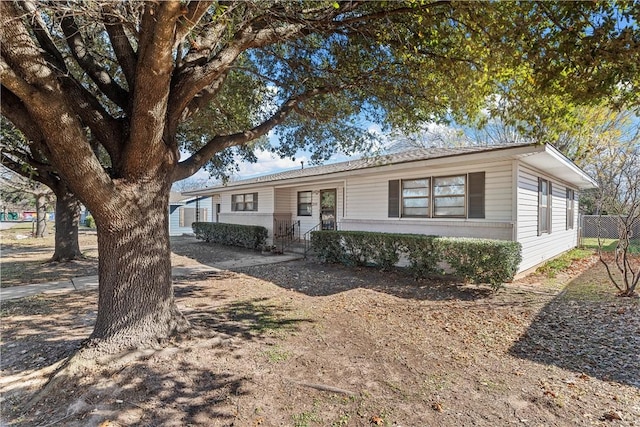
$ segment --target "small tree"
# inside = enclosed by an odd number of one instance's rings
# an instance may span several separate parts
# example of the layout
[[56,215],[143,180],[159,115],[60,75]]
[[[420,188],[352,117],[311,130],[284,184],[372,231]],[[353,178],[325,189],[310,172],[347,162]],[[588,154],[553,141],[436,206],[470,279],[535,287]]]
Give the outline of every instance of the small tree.
[[[625,150],[618,146],[614,152],[608,155],[617,160],[612,168],[615,176],[612,180],[610,187],[602,188],[598,200],[600,211],[606,209],[609,214],[615,216],[617,221],[618,238],[613,259],[605,255],[602,247],[603,241],[599,236],[599,258],[604,265],[611,283],[617,288],[621,296],[636,296],[635,290],[640,280],[640,230],[640,146],[636,137],[634,143]],[[599,226],[599,235],[602,231]]]
[[33,207],[35,204],[36,214],[36,226],[34,230],[33,237],[40,238],[44,237],[47,230],[46,211],[53,195],[51,190],[38,182],[13,173],[3,168],[0,178],[0,194],[3,200],[17,202],[19,201],[26,206]]

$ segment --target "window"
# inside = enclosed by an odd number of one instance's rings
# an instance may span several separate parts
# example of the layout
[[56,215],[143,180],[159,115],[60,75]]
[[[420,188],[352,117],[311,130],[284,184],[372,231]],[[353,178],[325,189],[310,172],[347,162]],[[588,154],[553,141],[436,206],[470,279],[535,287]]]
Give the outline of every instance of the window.
[[390,180],[388,194],[388,218],[411,217],[422,217],[485,218],[485,171],[452,176],[430,177],[408,180]]
[[551,192],[551,183],[545,179],[539,178],[538,187],[538,235],[545,233],[551,233]]
[[298,216],[312,216],[312,191],[303,191],[298,193],[298,203],[297,212]]
[[[201,208],[196,211],[196,208],[192,207],[180,207],[179,223],[179,227],[192,227],[193,222],[202,221],[206,221],[207,215],[207,208]],[[197,214],[198,218],[195,218]]]
[[411,217],[428,217],[430,214],[429,204],[430,186],[430,178],[421,178],[423,179],[407,180],[402,181],[402,216]]
[[439,217],[465,217],[466,210],[465,205],[465,199],[466,175],[457,175],[459,176],[439,177],[433,178],[433,194],[434,216]]
[[240,194],[232,195],[232,199],[231,204],[232,211],[258,211],[258,193],[248,193],[246,194]]
[[575,192],[571,189],[566,189],[566,229],[568,230],[574,228],[574,224],[575,206],[574,202],[575,198]]

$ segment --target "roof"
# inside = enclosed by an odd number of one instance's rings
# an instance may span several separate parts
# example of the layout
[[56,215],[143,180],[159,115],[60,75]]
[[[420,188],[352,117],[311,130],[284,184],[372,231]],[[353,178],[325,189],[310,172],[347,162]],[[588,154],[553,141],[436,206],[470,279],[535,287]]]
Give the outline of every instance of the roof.
[[522,158],[526,163],[530,160],[528,156],[533,154],[544,153],[543,159],[537,159],[544,171],[548,161],[552,161],[547,166],[554,166],[556,170],[555,176],[563,168],[567,168],[571,175],[567,182],[580,183],[579,188],[589,188],[597,186],[591,178],[557,150],[549,145],[530,143],[517,144],[482,146],[474,146],[443,148],[430,148],[416,149],[384,155],[312,167],[291,170],[230,182],[225,185],[219,185],[198,190],[189,191],[181,194],[192,196],[210,194],[232,188],[285,181],[347,172],[389,165],[409,163],[413,162],[454,157],[460,157],[480,153],[486,153],[502,151],[507,156],[513,151],[513,158]]
[[170,194],[169,203],[172,204],[183,204],[186,200],[190,198],[191,196],[184,195],[179,192],[171,191]]

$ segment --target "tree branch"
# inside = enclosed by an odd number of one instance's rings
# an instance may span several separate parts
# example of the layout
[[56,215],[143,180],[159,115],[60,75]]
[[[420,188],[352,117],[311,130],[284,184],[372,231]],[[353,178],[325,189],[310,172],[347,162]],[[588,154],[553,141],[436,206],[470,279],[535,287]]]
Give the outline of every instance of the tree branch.
[[103,13],[105,23],[105,27],[118,62],[127,81],[129,88],[133,88],[135,84],[135,72],[137,61],[136,53],[130,43],[123,26],[110,12],[112,6],[104,6]]
[[[153,176],[164,161],[172,162],[177,160],[178,153],[168,150],[170,134],[165,133],[166,117],[173,66],[173,50],[176,21],[180,15],[181,6],[179,1],[168,1],[159,3],[145,2],[145,10],[142,18],[136,74],[132,115],[130,120],[131,130],[130,138],[125,148],[123,170],[125,176],[139,177],[143,174],[149,174]],[[176,158],[164,158],[168,155]]]
[[60,70],[66,72],[67,68],[62,55],[56,46],[40,14],[37,12],[37,7],[32,0],[22,1],[23,7],[31,16],[33,22],[32,27],[36,37],[41,46],[47,54],[47,61],[49,62]]
[[[176,80],[172,91],[169,114],[169,128],[170,132],[176,129],[179,120],[191,114],[189,110],[199,108],[207,103],[217,92],[217,81],[221,82],[231,65],[241,53],[250,48],[257,48],[268,44],[276,40],[286,40],[298,34],[304,27],[300,24],[291,24],[281,27],[277,26],[263,29],[258,31],[253,31],[251,27],[237,34],[233,41],[224,48],[211,60],[202,66],[194,66],[183,70]],[[194,101],[196,97],[200,98]]]
[[19,159],[23,162],[28,164],[34,168],[32,170],[28,170],[23,167],[23,164],[13,159],[5,152],[0,151],[0,163],[5,167],[17,174],[25,178],[34,180],[52,189],[56,184],[57,180],[54,174],[45,169],[41,169],[37,164],[37,162],[30,162],[29,159]]
[[82,102],[74,102],[72,106],[85,125],[88,126],[96,140],[103,145],[110,157],[113,165],[119,164],[122,153],[121,152],[124,131],[121,122],[114,118],[106,111],[101,103],[85,88],[74,79],[69,77],[61,78],[64,89],[75,99],[82,100]]
[[213,1],[191,1],[185,10],[183,10],[183,17],[178,22],[178,27],[176,31],[174,49],[176,48],[193,29],[198,23],[212,4],[213,4]]
[[[69,107],[72,103],[57,79],[56,70],[52,69],[42,56],[40,48],[33,42],[25,23],[12,2],[0,2],[0,46],[2,46],[2,58],[6,60],[2,65],[2,85],[9,89],[20,99],[32,120],[40,130],[49,151],[46,153],[49,161],[62,176],[74,193],[83,201],[99,200],[104,203],[92,203],[92,208],[106,214],[112,203],[117,203],[119,199],[113,182],[103,169],[87,141],[83,126],[73,110]],[[5,76],[11,76],[14,81],[17,73],[28,76],[30,81],[14,85],[27,90],[15,91],[6,81]]]
[[61,27],[66,37],[66,40],[73,56],[78,64],[94,82],[100,91],[106,95],[109,99],[125,111],[128,109],[128,92],[118,85],[109,74],[104,67],[100,65],[90,53],[90,49],[86,44],[72,14],[68,15],[61,20]]
[[271,129],[280,124],[294,111],[300,103],[319,95],[333,92],[343,89],[340,87],[325,87],[311,90],[307,92],[292,98],[282,104],[278,111],[262,123],[248,130],[234,134],[217,136],[208,141],[203,147],[187,159],[179,163],[174,171],[172,183],[186,178],[192,175],[208,162],[214,154],[227,148],[244,144],[262,136],[268,133]]
[[27,139],[34,141],[43,139],[43,137],[39,127],[38,127],[23,103],[19,98],[3,85],[0,90],[0,96],[2,99],[2,103],[0,103],[0,113],[10,121],[13,123],[16,128],[20,129]]

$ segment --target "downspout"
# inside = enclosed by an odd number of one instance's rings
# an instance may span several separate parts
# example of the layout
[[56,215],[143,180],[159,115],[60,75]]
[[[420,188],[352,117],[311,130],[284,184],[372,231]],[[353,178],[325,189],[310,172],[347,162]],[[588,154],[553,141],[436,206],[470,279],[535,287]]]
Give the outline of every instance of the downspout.
[[519,165],[519,160],[515,159],[512,163],[512,186],[513,184],[512,193],[512,222],[513,226],[512,233],[512,241],[518,242],[518,203],[519,201],[518,196],[519,174],[520,170]]

